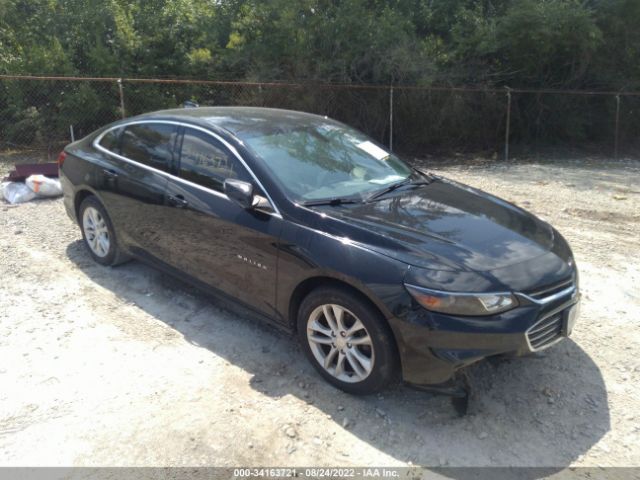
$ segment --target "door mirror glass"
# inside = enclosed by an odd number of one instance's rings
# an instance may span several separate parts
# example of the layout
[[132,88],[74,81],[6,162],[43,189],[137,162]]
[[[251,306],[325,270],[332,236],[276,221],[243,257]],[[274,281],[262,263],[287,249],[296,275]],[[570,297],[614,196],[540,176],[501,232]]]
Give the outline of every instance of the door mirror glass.
[[254,207],[254,201],[253,186],[251,183],[234,179],[226,179],[224,182],[224,193],[232,200],[239,204],[241,207],[246,209]]
[[268,212],[272,211],[271,205],[267,199],[267,198],[257,194],[254,194],[252,207],[257,210],[260,210]]

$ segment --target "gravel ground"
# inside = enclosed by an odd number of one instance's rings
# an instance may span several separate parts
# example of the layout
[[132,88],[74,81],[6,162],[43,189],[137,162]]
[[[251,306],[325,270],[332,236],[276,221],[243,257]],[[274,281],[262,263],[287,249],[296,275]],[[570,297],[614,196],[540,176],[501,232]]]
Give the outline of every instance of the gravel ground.
[[186,285],[135,261],[112,269],[94,264],[82,245],[78,228],[66,217],[61,200],[42,200],[14,207],[0,203],[0,465],[121,466],[125,465],[198,466],[288,465],[399,466],[411,463],[429,466],[640,466],[640,355],[639,296],[640,161],[583,161],[507,163],[479,162],[436,167],[434,171],[496,194],[529,209],[556,226],[572,244],[581,273],[583,309],[572,338],[537,356],[475,365],[469,370],[475,391],[469,415],[458,419],[447,398],[401,388],[366,398],[351,397],[326,385],[305,360],[293,339],[227,309]]

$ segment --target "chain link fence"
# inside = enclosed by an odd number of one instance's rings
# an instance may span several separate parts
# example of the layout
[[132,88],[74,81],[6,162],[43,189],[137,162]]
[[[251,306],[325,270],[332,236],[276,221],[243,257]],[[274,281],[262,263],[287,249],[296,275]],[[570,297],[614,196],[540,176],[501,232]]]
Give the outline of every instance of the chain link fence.
[[181,106],[188,100],[203,106],[224,105],[245,105],[294,109],[330,116],[362,130],[380,142],[403,154],[419,157],[456,152],[470,152],[497,157],[541,153],[560,150],[616,157],[620,155],[636,156],[640,147],[640,92],[607,92],[402,86],[229,82],[156,79],[79,78],[61,77],[0,76],[0,155],[30,152],[32,156],[54,158],[63,145],[113,121],[150,111]]

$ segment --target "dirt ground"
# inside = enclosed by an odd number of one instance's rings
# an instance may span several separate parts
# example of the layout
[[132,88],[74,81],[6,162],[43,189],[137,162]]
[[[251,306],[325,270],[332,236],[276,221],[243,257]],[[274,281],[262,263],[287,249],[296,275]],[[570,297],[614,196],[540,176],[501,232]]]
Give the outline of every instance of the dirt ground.
[[582,313],[571,338],[535,357],[481,363],[469,369],[475,392],[469,415],[458,419],[447,398],[402,388],[369,397],[352,397],[326,385],[305,360],[294,339],[225,309],[190,287],[136,261],[111,269],[94,264],[83,246],[79,230],[66,216],[61,200],[42,200],[14,207],[0,204],[0,466],[108,466],[141,465],[170,466],[312,466],[399,466],[409,464],[431,466],[640,466],[640,254],[640,161],[580,161],[508,163],[482,162],[429,166],[431,170],[488,191],[523,206],[556,226],[571,243],[581,272]]

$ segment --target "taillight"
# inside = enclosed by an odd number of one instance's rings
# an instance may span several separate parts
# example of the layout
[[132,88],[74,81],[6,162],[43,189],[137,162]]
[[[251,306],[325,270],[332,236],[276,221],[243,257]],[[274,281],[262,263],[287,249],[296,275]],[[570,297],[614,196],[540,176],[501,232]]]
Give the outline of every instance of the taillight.
[[67,155],[65,151],[63,151],[65,150],[61,151],[57,159],[57,163],[59,168],[62,168],[64,161]]

